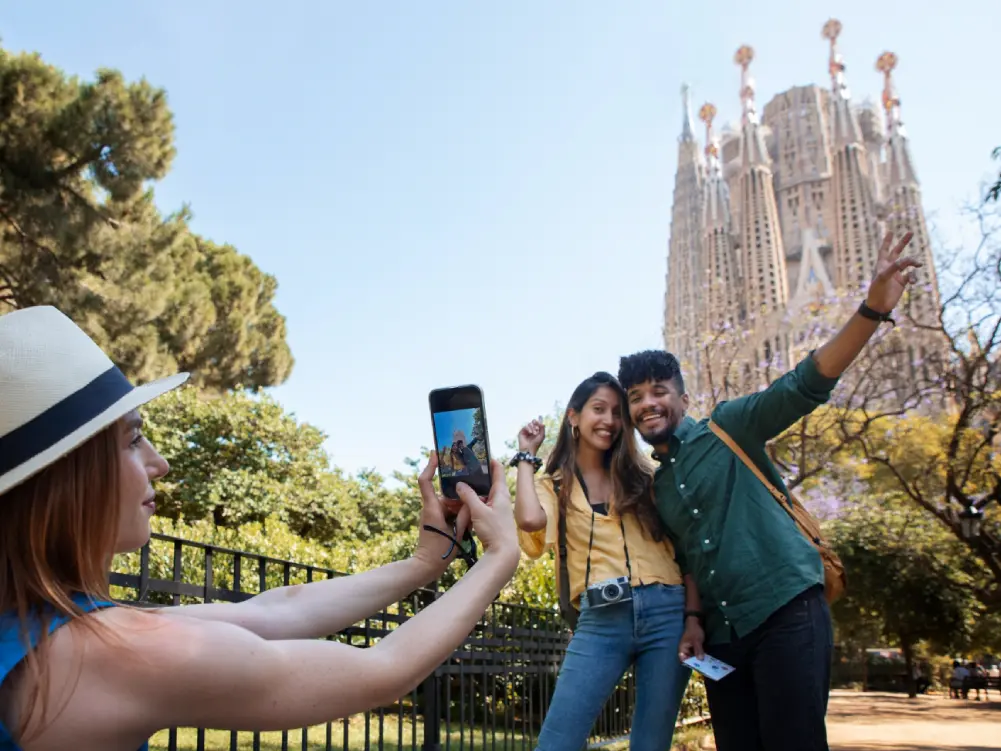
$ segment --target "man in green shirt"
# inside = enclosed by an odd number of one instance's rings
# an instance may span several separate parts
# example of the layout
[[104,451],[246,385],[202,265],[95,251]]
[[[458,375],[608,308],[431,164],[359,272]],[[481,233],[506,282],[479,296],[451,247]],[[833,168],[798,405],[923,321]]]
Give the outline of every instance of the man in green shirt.
[[[704,650],[736,668],[719,682],[707,681],[707,692],[719,751],[827,751],[826,722],[833,640],[830,612],[824,594],[824,572],[820,556],[768,490],[708,426],[708,419],[698,422],[685,415],[690,403],[676,357],[663,351],[648,351],[621,358],[619,378],[628,395],[630,414],[642,437],[653,446],[660,465],[655,478],[655,501],[687,580],[686,633],[682,640],[682,659]],[[908,234],[892,249],[892,234],[885,238],[866,300],[836,336],[763,391],[717,405],[712,416],[778,489],[787,490],[766,452],[765,443],[828,400],[841,374],[856,358],[882,321],[887,321],[920,263],[900,255],[912,237]]]

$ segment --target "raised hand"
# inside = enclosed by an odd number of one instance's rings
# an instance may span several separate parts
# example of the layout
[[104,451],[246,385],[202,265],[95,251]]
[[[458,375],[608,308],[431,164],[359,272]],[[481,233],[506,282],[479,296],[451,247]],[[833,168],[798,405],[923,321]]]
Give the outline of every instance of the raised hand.
[[873,280],[870,285],[866,302],[870,308],[880,313],[888,314],[895,308],[907,286],[915,281],[915,275],[910,269],[921,267],[921,263],[910,257],[903,257],[902,253],[912,239],[913,233],[909,232],[904,235],[897,244],[893,246],[893,232],[886,234],[880,249]]
[[538,419],[534,419],[520,430],[518,437],[519,451],[526,451],[536,455],[545,438],[545,427],[543,422]]

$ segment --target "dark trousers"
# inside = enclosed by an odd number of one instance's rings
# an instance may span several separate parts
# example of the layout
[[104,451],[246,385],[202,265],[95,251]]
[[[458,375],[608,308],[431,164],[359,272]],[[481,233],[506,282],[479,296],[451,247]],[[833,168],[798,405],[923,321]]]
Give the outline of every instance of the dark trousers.
[[826,724],[833,646],[833,632],[829,609],[821,586],[806,591],[778,610],[763,624],[745,637],[726,644],[706,646],[707,653],[733,666],[735,671],[718,682],[705,680],[718,751],[828,751]]

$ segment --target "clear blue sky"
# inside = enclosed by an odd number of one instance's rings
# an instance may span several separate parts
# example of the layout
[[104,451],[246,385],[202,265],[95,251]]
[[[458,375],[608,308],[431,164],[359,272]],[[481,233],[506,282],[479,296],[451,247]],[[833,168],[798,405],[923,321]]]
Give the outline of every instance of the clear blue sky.
[[[945,229],[954,225],[957,208],[991,172],[991,148],[1001,144],[1001,100],[996,58],[1001,12],[997,0],[899,3],[846,0],[830,4],[776,0],[770,2],[552,1],[391,3],[218,1],[156,3],[31,0],[0,6],[0,33],[5,48],[40,51],[48,61],[82,77],[105,65],[165,87],[176,119],[178,155],[171,174],[156,190],[165,211],[190,201],[198,233],[233,244],[279,280],[278,306],[288,319],[289,340],[297,362],[289,382],[273,392],[288,409],[327,432],[333,462],[351,471],[366,465],[387,473],[433,442],[426,393],[435,387],[473,382],[483,387],[494,452],[500,452],[522,423],[566,400],[576,383],[597,369],[616,371],[619,355],[659,345],[673,176],[681,117],[679,87],[690,81],[697,105],[709,98],[728,121],[739,114],[739,74],[731,59],[739,44],[753,44],[760,105],[792,84],[827,83],[827,49],[819,30],[832,13],[844,23],[842,46],[853,96],[879,95],[881,81],[873,66],[878,53],[890,48],[901,58],[896,79],[928,209]],[[457,324],[438,302],[453,295],[466,326]]]

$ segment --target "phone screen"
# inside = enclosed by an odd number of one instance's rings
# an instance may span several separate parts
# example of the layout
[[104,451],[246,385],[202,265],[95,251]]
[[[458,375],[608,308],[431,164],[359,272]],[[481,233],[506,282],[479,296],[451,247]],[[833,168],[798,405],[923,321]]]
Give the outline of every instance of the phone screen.
[[438,453],[438,470],[443,496],[457,500],[456,484],[460,482],[468,484],[481,496],[487,496],[490,488],[490,455],[486,416],[483,401],[482,391],[475,384],[457,387],[433,390],[429,395],[435,446]]

